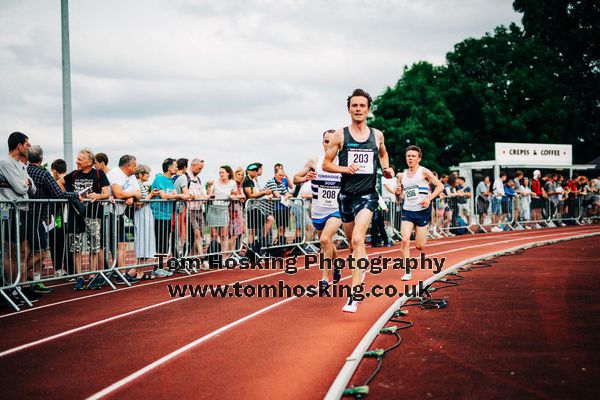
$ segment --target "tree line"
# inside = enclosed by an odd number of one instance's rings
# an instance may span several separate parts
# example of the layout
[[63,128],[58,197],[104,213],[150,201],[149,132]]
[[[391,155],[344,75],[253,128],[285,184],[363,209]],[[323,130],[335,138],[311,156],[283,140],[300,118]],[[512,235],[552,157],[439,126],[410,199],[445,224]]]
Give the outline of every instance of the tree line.
[[600,118],[600,67],[599,46],[600,3],[595,1],[539,0],[515,0],[512,8],[523,14],[522,27],[512,22],[508,27],[500,26],[480,38],[468,38],[455,45],[453,51],[447,53],[445,65],[436,66],[424,61],[404,67],[402,76],[394,87],[389,87],[374,100],[370,124],[386,133],[386,145],[391,151],[392,163],[399,167],[404,165],[404,148],[409,144],[416,144],[424,150],[424,165],[441,172],[460,162],[494,159],[494,142],[564,143],[573,145],[574,163],[586,163],[598,155],[600,147],[598,143]]

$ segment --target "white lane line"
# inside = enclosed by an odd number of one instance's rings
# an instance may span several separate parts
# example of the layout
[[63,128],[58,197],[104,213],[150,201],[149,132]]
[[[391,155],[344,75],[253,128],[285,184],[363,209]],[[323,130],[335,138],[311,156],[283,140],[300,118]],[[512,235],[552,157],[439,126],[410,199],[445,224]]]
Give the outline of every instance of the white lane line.
[[[23,350],[57,339],[116,320],[133,315],[181,300],[192,297],[188,295],[184,297],[172,299],[133,310],[97,321],[34,341],[0,352],[0,358],[14,353]],[[431,254],[428,256],[433,256],[453,252],[491,245],[488,243],[474,245],[445,251]],[[263,275],[238,282],[245,283],[286,273],[284,271],[280,271],[271,274]],[[507,240],[495,242],[494,244],[507,243],[524,239],[519,237]],[[539,235],[536,237],[542,237],[558,235],[566,235],[572,232],[568,232],[561,233],[557,232],[553,234],[543,235]],[[380,254],[398,251],[397,249],[379,253]],[[232,285],[236,282],[233,282],[226,285]]]
[[[34,341],[0,352],[0,358],[14,353],[23,350],[60,338],[119,319],[146,311],[184,299],[192,297],[188,295],[184,297],[172,299],[133,310],[97,321]],[[475,245],[429,254],[431,256],[491,245],[488,242],[483,244]],[[285,271],[281,271],[264,275],[244,280],[238,282],[245,283],[285,273]],[[496,242],[493,244],[506,243],[514,241],[523,240],[523,238],[514,238],[512,239]],[[545,235],[539,235],[536,237],[542,237],[558,235],[566,235],[571,233],[566,232],[562,233],[556,232],[557,233]],[[379,253],[380,254],[398,251],[397,249]],[[226,285],[232,285],[236,282],[233,282]]]
[[[41,310],[59,305],[66,304],[119,292],[172,281],[196,277],[219,272],[228,271],[227,269],[220,269],[189,276],[187,274],[180,277],[163,279],[157,278],[157,280],[153,282],[144,283],[128,287],[125,287],[113,290],[101,292],[89,295],[72,298],[34,307],[16,312],[0,315],[0,319],[12,317],[35,311]],[[480,237],[455,240],[452,238],[436,239],[436,241],[428,245],[428,247],[442,245],[450,243],[457,243],[461,242],[485,239],[491,239],[500,236],[504,237],[523,234],[526,232],[520,232],[518,233],[514,233],[502,235],[500,234],[492,234]],[[340,253],[348,251],[348,249],[344,249],[339,252]],[[414,249],[414,245],[409,248]]]
[[[88,397],[87,400],[97,400],[117,390],[156,368],[166,363],[175,357],[184,353],[209,339],[234,327],[259,315],[283,304],[297,299],[300,297],[291,297],[257,311],[218,329],[166,355],[131,374],[123,378],[102,390]],[[489,244],[469,246],[464,248],[451,250],[453,252],[471,248],[484,246]],[[540,237],[554,236],[558,235],[563,236],[571,233],[554,233],[556,234],[543,235],[537,236]],[[507,243],[515,241],[522,240],[522,237],[510,240],[500,241],[496,243]],[[352,277],[348,276],[340,280],[343,281]]]
[[[172,299],[157,303],[117,315],[100,320],[75,328],[31,342],[22,345],[0,352],[0,358],[32,347],[82,331],[91,328],[116,320],[165,305],[189,298],[191,298],[191,294],[185,296]],[[252,278],[244,281],[240,281],[240,283],[244,283],[249,282],[266,277],[284,273],[285,271],[274,273],[268,275]],[[232,286],[235,282],[227,284]]]
[[105,388],[89,397],[88,400],[94,400],[99,399],[111,393],[143,375],[167,362],[181,354],[204,342],[221,333],[257,316],[283,304],[292,301],[297,297],[290,297],[255,312],[235,321],[216,330],[168,354],[143,368]]

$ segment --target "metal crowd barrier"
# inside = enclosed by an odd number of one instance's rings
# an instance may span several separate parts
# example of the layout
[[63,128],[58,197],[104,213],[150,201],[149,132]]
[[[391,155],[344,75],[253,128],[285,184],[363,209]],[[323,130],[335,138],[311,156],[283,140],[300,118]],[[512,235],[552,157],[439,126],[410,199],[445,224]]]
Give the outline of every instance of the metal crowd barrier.
[[[114,289],[116,283],[132,285],[126,274],[138,273],[164,276],[172,274],[173,270],[188,274],[222,264],[226,255],[236,258],[244,256],[247,247],[267,256],[283,256],[285,250],[299,249],[303,253],[318,251],[318,240],[312,227],[309,203],[306,199],[291,199],[285,204],[275,199],[241,200],[218,200],[208,199],[184,201],[154,199],[139,201],[128,207],[121,201],[73,202],[65,200],[34,200],[10,202],[0,202],[0,240],[2,244],[0,296],[18,312],[22,303],[31,307],[33,298],[32,290],[44,289],[44,283],[95,276],[86,286],[108,285]],[[591,223],[600,220],[600,208],[594,204],[595,198],[588,199],[581,196],[561,202],[556,208],[550,205],[550,200],[542,201],[543,217],[538,219],[531,218],[531,210],[525,207],[522,198],[515,196],[506,210],[508,229],[523,229],[535,224]],[[450,204],[451,214],[433,204],[430,234],[436,233],[436,227],[446,235],[464,226],[458,218],[467,219],[468,230],[471,217],[480,228],[500,225],[479,223],[478,215],[465,215],[472,205],[470,200],[466,203]],[[380,214],[392,237],[400,237],[401,204],[386,198],[387,211]],[[169,256],[190,261],[166,265]],[[334,240],[346,241],[341,229]]]
[[245,205],[244,240],[255,253],[262,255],[282,256],[286,249],[298,248],[302,252],[306,252],[305,248],[307,233],[311,225],[308,208],[305,204],[306,200],[297,198],[291,198],[286,201],[282,201],[277,198],[265,198],[261,199],[247,199]]
[[217,261],[220,265],[222,256],[239,253],[243,248],[244,215],[241,200],[205,200],[181,201],[155,199],[139,201],[128,207],[120,200],[85,202],[57,200],[34,200],[0,203],[2,255],[0,295],[18,312],[20,302],[31,307],[36,291],[51,292],[43,284],[65,279],[77,282],[89,276],[89,282],[82,281],[81,288],[97,288],[107,285],[114,289],[116,283],[130,286],[136,274],[163,276],[171,275],[174,270],[189,274],[208,267],[208,261]]

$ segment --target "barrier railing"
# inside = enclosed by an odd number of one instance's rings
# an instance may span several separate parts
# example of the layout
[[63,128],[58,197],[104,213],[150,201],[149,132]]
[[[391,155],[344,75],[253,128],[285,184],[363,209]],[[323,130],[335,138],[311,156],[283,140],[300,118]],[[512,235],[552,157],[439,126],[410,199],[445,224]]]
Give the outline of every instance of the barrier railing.
[[[291,199],[285,204],[273,199],[249,200],[245,204],[238,200],[216,200],[208,199],[181,201],[153,199],[141,201],[127,207],[122,201],[74,202],[63,200],[35,200],[11,202],[0,202],[0,241],[2,245],[0,295],[16,311],[23,305],[32,306],[37,294],[50,292],[43,284],[66,279],[74,280],[77,288],[98,288],[106,284],[115,289],[115,284],[131,285],[137,276],[165,276],[177,271],[189,274],[221,264],[227,256],[236,257],[244,256],[246,244],[264,255],[278,256],[285,255],[284,251],[296,248],[303,252],[318,251],[318,240],[312,228],[308,201],[300,199]],[[582,196],[567,200],[553,208],[546,202],[539,203],[546,209],[544,218],[531,219],[531,210],[523,207],[522,198],[515,197],[507,209],[507,222],[515,229],[531,228],[536,223],[590,223],[600,221],[600,206]],[[388,210],[380,214],[384,224],[395,235],[399,235],[402,206],[394,201],[386,201]],[[164,263],[169,256],[196,259],[198,263]],[[432,229],[445,221],[435,219],[441,214],[433,207]],[[450,233],[459,226],[446,213]],[[334,240],[345,240],[342,230]]]
[[282,256],[286,248],[297,248],[301,251],[305,251],[301,245],[305,245],[309,221],[308,210],[303,199],[291,198],[283,201],[278,198],[250,199],[246,201],[245,213],[244,236],[245,241],[252,249],[256,253],[263,255]]

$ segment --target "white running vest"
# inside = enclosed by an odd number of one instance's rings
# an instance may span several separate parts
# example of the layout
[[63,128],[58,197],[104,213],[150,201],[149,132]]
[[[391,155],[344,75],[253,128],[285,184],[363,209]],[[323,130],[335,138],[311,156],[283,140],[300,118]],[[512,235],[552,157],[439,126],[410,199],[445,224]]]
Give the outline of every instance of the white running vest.
[[312,197],[311,214],[312,218],[320,219],[324,218],[335,212],[339,209],[337,198],[341,187],[341,174],[337,173],[330,173],[322,170],[322,165],[323,159],[319,157],[315,170],[317,177],[311,181]]
[[411,179],[407,175],[408,171],[402,174],[402,178],[401,182],[403,187],[403,209],[409,211],[421,211],[425,209],[420,203],[429,195],[429,183],[425,178],[423,172],[423,167],[420,166]]

